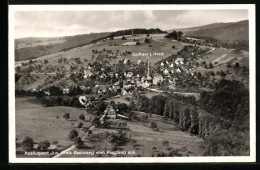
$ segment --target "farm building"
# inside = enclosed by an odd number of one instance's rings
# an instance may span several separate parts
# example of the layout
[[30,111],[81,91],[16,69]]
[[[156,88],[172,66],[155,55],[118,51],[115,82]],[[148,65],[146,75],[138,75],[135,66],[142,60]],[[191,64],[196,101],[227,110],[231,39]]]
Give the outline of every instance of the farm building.
[[63,94],[68,94],[69,92],[69,88],[64,88],[63,90]]
[[158,82],[162,82],[163,80],[163,79],[162,75],[161,75],[157,73],[154,75],[153,82],[154,83],[152,84],[157,85]]
[[184,64],[184,58],[177,58],[175,61],[176,66],[177,65]]
[[106,115],[106,117],[111,118],[116,118],[116,113],[112,106],[108,106],[106,110],[104,111],[104,115]]

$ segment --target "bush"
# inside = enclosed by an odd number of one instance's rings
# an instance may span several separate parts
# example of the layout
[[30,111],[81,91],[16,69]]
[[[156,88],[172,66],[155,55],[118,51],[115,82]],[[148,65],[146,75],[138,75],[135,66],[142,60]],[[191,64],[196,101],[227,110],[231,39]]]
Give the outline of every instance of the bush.
[[67,121],[70,117],[70,114],[69,113],[65,113],[63,116],[63,119],[64,117]]
[[81,148],[84,144],[84,143],[80,137],[76,137],[74,140],[74,144],[76,147],[77,148]]
[[69,134],[69,138],[72,140],[76,137],[78,136],[78,132],[74,129],[75,130],[71,130]]
[[38,149],[42,151],[47,151],[49,146],[50,146],[50,142],[47,140],[43,141],[38,144]]
[[168,148],[169,144],[169,141],[165,140],[162,141],[162,146],[166,148]]
[[157,128],[157,124],[155,122],[151,121],[150,124],[150,128],[153,128],[151,129]]
[[80,122],[79,123],[77,126],[78,128],[82,128],[83,124],[84,123]]
[[27,137],[24,138],[22,142],[22,147],[23,147],[25,151],[29,151],[33,150],[33,139],[27,136]]
[[84,121],[85,119],[84,113],[83,115],[82,113],[79,117],[79,119]]

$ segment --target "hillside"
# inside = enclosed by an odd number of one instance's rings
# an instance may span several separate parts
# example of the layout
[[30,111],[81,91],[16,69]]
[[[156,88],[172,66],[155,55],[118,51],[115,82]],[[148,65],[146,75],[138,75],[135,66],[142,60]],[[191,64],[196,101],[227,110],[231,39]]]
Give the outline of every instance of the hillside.
[[94,33],[90,34],[86,34],[82,35],[70,36],[59,38],[28,38],[15,40],[15,47],[16,45],[15,54],[15,61],[20,61],[24,60],[33,59],[46,55],[54,53],[61,51],[65,51],[73,48],[86,45],[91,43],[95,41],[96,40],[101,39],[109,35],[111,33]]
[[36,37],[28,37],[30,38],[26,38],[16,39],[15,42],[15,49],[25,48],[37,46],[42,45],[46,45],[62,43],[66,42],[66,41],[65,37],[38,37],[40,38]]
[[243,42],[247,42],[248,44],[249,38],[249,25],[248,20],[246,20],[242,21],[229,23],[216,23],[202,26],[198,27],[193,27],[189,28],[179,29],[178,30],[183,32],[187,35],[189,36],[202,37],[209,37],[220,40],[231,40]]
[[62,51],[66,51],[74,48],[79,47],[93,43],[95,43],[101,40],[104,40],[108,38],[111,38],[124,35],[141,34],[158,34],[167,33],[157,28],[156,29],[150,28],[152,29],[134,28],[136,29],[121,30],[113,32],[99,33],[95,33],[79,35],[62,37],[45,38],[39,37],[33,37],[18,39],[15,40],[15,61],[21,61],[39,58],[39,57],[50,54]]

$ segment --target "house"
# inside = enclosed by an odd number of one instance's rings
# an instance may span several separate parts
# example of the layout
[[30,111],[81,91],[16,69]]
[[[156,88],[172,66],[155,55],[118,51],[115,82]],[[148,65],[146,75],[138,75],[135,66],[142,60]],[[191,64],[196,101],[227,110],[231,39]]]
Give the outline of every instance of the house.
[[115,111],[112,106],[108,106],[106,110],[104,112],[104,116],[105,114],[107,118],[116,118],[116,116],[117,116]]
[[83,73],[83,77],[84,79],[88,78],[94,74],[89,70],[84,70]]
[[161,62],[161,66],[164,66],[164,64],[165,63]]
[[49,97],[50,93],[49,91],[48,91],[44,91],[45,95],[48,95]]
[[173,68],[174,66],[173,62],[172,64],[171,62],[170,67]]
[[176,72],[181,73],[182,71],[178,68],[176,71]]
[[145,76],[144,75],[141,79],[141,83],[145,83],[146,79],[147,80]]
[[177,58],[175,61],[176,66],[177,65],[179,65],[182,64],[180,65],[184,64],[184,58]]
[[157,82],[162,82],[163,80],[163,79],[162,75],[161,75],[157,73],[154,75],[153,82],[153,84],[156,85],[159,83]]
[[139,86],[143,85],[142,84],[141,81],[137,80],[139,81],[136,81],[136,85]]
[[80,96],[79,99],[80,104],[82,105],[86,105],[87,101],[86,96]]
[[131,80],[130,84],[131,82],[131,86],[135,86],[136,84],[134,80]]
[[140,60],[138,60],[138,65],[141,64],[142,61]]
[[85,89],[87,88],[83,85],[78,87],[83,91],[87,90]]
[[124,59],[124,62],[122,63],[126,64],[128,63],[126,62],[130,61],[128,59]]
[[63,90],[63,94],[68,94],[69,92],[69,88],[64,88]]
[[170,74],[169,73],[168,69],[166,69],[163,71],[164,75]]
[[102,93],[106,93],[108,89],[107,85],[96,85],[95,88],[96,92],[100,94]]
[[133,75],[133,73],[132,72],[128,72],[126,75],[127,78],[131,78]]
[[150,87],[151,85],[151,83],[147,81],[144,82],[144,84],[143,82],[141,86],[144,88]]
[[152,81],[152,77],[149,75],[147,75],[147,81],[150,82]]
[[121,89],[119,85],[114,85],[114,91],[118,93],[121,93]]

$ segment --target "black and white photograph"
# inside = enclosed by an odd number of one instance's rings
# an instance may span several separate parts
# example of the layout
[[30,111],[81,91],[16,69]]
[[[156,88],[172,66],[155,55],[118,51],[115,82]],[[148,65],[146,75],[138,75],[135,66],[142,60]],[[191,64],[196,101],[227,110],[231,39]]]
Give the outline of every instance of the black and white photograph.
[[255,5],[231,5],[108,5],[45,5],[10,5],[9,10],[9,160],[12,163],[116,163],[185,162],[255,162],[255,147],[255,30]]

